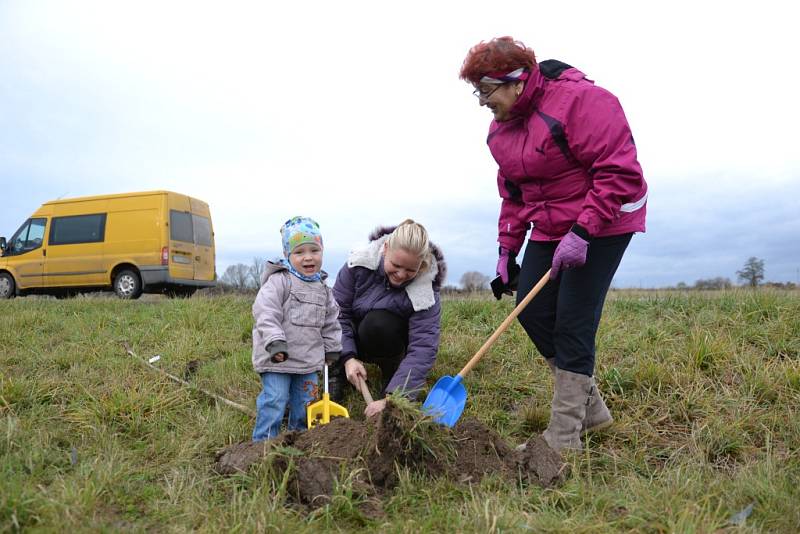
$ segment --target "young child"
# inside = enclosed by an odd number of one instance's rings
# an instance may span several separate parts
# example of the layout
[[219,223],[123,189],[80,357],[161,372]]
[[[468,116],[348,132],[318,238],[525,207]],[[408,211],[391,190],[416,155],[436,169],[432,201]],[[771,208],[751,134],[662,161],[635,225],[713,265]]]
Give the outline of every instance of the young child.
[[317,371],[322,370],[324,359],[330,364],[338,360],[341,352],[341,329],[338,319],[338,308],[331,291],[324,282],[327,276],[322,270],[323,244],[318,224],[310,218],[295,217],[285,222],[281,230],[284,258],[267,264],[261,279],[261,287],[252,308],[254,318],[252,359],[255,371],[260,374],[263,388],[257,399],[257,416],[252,441],[268,440],[278,435],[287,405],[289,409],[288,430],[306,429],[306,406],[315,400],[317,391]]

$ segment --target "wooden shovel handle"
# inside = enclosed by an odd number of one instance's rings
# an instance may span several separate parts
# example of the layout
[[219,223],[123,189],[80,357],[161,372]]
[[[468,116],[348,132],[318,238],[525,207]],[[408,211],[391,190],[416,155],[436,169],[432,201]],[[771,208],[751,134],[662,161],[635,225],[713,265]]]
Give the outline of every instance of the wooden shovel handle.
[[371,395],[367,385],[364,379],[359,375],[357,375],[358,388],[364,398],[365,402],[369,404],[373,402],[373,399]]
[[458,374],[463,378],[469,373],[494,343],[499,336],[506,330],[516,317],[517,317],[548,281],[550,276],[550,268],[524,298],[514,309],[497,329],[489,338]]

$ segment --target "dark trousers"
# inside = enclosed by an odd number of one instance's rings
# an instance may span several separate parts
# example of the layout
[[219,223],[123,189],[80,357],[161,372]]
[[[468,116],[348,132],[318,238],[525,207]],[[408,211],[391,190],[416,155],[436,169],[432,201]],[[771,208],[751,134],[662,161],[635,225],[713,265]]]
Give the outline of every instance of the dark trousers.
[[[397,370],[401,361],[405,358],[408,341],[408,320],[386,310],[374,310],[367,313],[364,317],[354,328],[356,345],[358,353],[356,357],[363,362],[377,365],[381,371],[382,379],[381,393],[378,398],[383,398],[386,392],[386,388]],[[346,382],[343,365],[337,364],[330,371],[342,385]],[[337,391],[338,397],[344,392]],[[335,394],[332,387],[331,396]]]
[[372,363],[380,367],[382,378],[381,397],[385,396],[385,390],[398,368],[401,361],[405,358],[408,339],[408,321],[397,315],[386,310],[374,310],[367,313],[362,321],[358,324],[356,341],[359,357],[364,362]]
[[[556,367],[572,372],[593,376],[595,364],[595,339],[608,289],[632,236],[629,232],[624,235],[596,238],[590,242],[585,266],[562,271],[557,279],[549,281],[520,314],[517,319],[544,358],[555,358]],[[528,241],[518,282],[517,302],[521,301],[551,266],[554,252],[559,242],[546,242]]]

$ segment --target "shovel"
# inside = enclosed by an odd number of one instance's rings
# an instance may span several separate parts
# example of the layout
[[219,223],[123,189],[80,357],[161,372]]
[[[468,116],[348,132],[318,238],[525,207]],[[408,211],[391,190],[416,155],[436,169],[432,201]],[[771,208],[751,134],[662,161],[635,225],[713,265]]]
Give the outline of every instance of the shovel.
[[454,426],[464,409],[467,393],[461,381],[479,361],[502,333],[506,330],[511,323],[523,310],[549,280],[550,270],[548,270],[478,351],[455,377],[444,376],[439,379],[429,393],[423,405],[423,410],[437,422],[450,427]]
[[324,392],[321,400],[311,404],[307,407],[307,423],[309,429],[316,425],[324,424],[328,424],[332,417],[342,417],[349,418],[348,410],[342,406],[330,400],[328,389],[328,366],[326,362],[324,369]]
[[373,402],[373,399],[370,392],[368,387],[364,379],[360,376],[359,374],[357,378],[358,382],[358,388],[362,395],[367,405]]

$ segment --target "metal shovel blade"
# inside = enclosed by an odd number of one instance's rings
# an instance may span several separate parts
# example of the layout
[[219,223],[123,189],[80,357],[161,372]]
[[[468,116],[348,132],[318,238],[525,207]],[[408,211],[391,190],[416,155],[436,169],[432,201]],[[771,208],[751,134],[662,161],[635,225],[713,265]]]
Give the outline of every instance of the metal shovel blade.
[[462,378],[459,374],[454,377],[448,376],[443,376],[438,380],[429,393],[423,405],[423,411],[434,419],[435,422],[451,427],[455,425],[463,411],[467,397],[467,393],[465,388],[461,382]]

